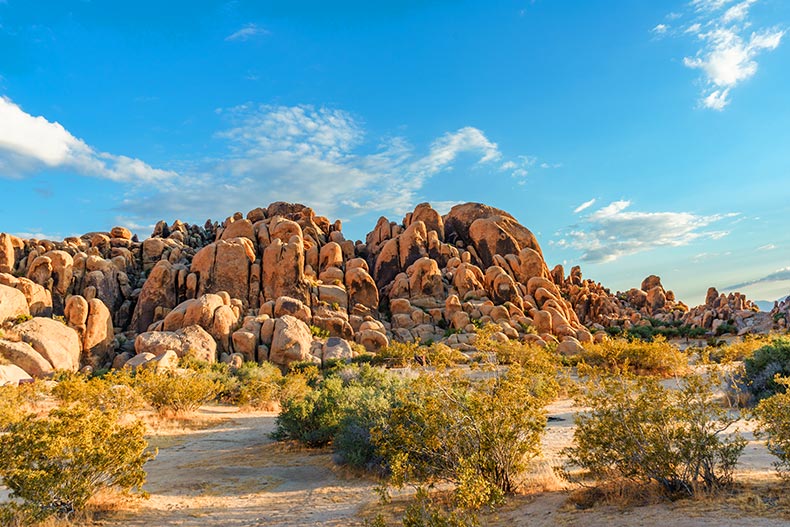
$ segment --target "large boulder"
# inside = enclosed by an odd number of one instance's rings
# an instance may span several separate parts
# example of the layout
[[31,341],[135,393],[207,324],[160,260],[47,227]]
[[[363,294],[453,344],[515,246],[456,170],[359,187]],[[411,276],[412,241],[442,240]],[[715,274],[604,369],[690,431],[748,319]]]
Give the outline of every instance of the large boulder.
[[83,357],[83,362],[95,368],[101,367],[105,362],[114,348],[114,332],[112,316],[104,302],[95,297],[88,302],[88,310],[85,333],[82,337]]
[[45,318],[33,318],[33,319],[18,325],[14,329],[23,341],[28,343],[57,370],[77,371],[80,366],[80,358],[81,346],[78,334],[74,329],[56,320]]
[[310,351],[312,343],[312,335],[309,326],[293,316],[285,315],[275,321],[274,329],[269,357],[270,362],[286,367],[295,362],[309,360],[311,355]]
[[26,373],[23,369],[13,364],[9,364],[7,365],[0,365],[0,386],[7,385],[15,386],[21,384],[19,383],[31,382],[32,380],[31,376]]
[[514,217],[504,211],[478,203],[467,203],[454,206],[444,219],[445,229],[445,239],[451,243],[463,242],[465,245],[474,247],[482,262],[485,267],[492,265],[494,255],[519,254],[523,248],[530,248],[543,256],[536,238],[531,231],[519,224]]
[[157,307],[172,308],[176,306],[177,300],[176,282],[179,270],[166,260],[161,260],[156,263],[144,285],[138,299],[131,322],[131,329],[138,333],[145,332],[155,320],[155,314]]
[[27,343],[23,342],[14,342],[0,339],[0,357],[11,363],[16,365],[23,369],[30,376],[39,378],[51,375],[54,371],[52,365]]
[[10,320],[16,319],[17,317],[30,315],[29,307],[26,299],[23,293],[15,288],[0,284],[0,323]]
[[11,238],[11,236],[5,233],[0,233],[0,273],[9,273],[13,272],[15,265],[15,250]]

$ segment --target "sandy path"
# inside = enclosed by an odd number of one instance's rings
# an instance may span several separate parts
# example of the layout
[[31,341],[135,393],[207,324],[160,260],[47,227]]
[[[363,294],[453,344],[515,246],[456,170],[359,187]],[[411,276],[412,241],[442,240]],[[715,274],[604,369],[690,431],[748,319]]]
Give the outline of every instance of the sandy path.
[[148,481],[145,488],[151,495],[138,509],[116,513],[102,522],[106,525],[145,526],[251,526],[354,525],[353,519],[360,504],[376,500],[374,482],[342,477],[333,464],[328,452],[288,448],[269,439],[269,434],[274,428],[274,414],[232,414],[218,426],[186,434],[154,437],[152,444],[160,447],[158,457],[147,465]]

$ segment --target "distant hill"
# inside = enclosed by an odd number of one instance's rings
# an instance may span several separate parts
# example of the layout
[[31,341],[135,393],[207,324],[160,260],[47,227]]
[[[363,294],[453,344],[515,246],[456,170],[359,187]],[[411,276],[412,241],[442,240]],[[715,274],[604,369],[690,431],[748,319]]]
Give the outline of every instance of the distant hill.
[[[761,311],[771,311],[774,306],[775,301],[760,300],[753,302],[758,306]],[[790,294],[788,296],[778,299],[779,303],[783,301],[790,297]]]

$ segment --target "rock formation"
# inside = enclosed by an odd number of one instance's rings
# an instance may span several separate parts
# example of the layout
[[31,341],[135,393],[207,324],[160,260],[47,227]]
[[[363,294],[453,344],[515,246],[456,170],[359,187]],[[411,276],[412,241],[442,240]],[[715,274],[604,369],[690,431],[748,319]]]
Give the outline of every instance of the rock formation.
[[[393,341],[442,342],[461,351],[474,351],[474,330],[482,324],[493,323],[499,327],[498,338],[524,340],[538,345],[557,344],[559,352],[572,353],[605,334],[600,329],[614,325],[625,327],[654,322],[692,324],[714,332],[723,324],[732,324],[741,332],[761,330],[763,319],[756,316],[756,308],[740,294],[720,295],[712,289],[704,306],[689,309],[651,275],[637,288],[614,294],[600,284],[583,278],[579,267],[572,267],[567,277],[561,265],[549,270],[536,237],[506,212],[478,203],[458,204],[444,217],[424,202],[398,222],[381,217],[363,242],[345,239],[340,221],[333,222],[303,205],[279,202],[202,226],[159,221],[150,237],[142,241],[122,226],[56,242],[0,235],[0,356],[34,378],[46,376],[58,369],[140,366],[155,360],[162,369],[188,354],[207,361],[270,361],[285,368],[298,360],[318,363],[337,358],[348,358],[364,350],[375,353]],[[775,306],[773,317],[777,324],[787,320],[788,305]]]

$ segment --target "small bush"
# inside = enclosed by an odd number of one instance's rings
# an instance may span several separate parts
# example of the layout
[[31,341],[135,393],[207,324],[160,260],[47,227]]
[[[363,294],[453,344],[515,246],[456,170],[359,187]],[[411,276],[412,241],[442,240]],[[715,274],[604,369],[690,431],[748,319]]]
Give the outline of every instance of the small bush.
[[703,354],[712,362],[727,364],[736,361],[741,361],[751,357],[755,351],[771,343],[777,337],[768,335],[746,335],[743,339],[735,341],[731,343],[703,349]]
[[754,412],[758,420],[758,436],[767,438],[768,451],[778,459],[773,463],[779,473],[785,480],[790,480],[790,411],[790,394],[785,389],[790,385],[790,379],[777,377],[773,382],[785,388],[784,393],[777,393],[761,401],[756,408]]
[[244,407],[249,407],[257,409],[274,409],[273,405],[278,401],[283,377],[279,369],[274,364],[266,363],[259,365],[253,362],[245,362],[234,374],[239,383],[238,393],[233,400],[234,404]]
[[21,324],[28,321],[32,320],[32,316],[28,314],[20,314],[14,318],[12,323],[15,325]]
[[90,377],[84,374],[68,372],[59,372],[55,379],[57,383],[52,389],[52,393],[62,405],[81,404],[104,411],[114,411],[120,414],[129,414],[141,408],[144,402],[140,394],[133,385],[134,381],[128,370],[121,369],[110,372],[102,376]]
[[36,410],[37,404],[41,398],[42,394],[42,387],[40,383],[35,383],[25,384],[18,386],[0,386],[0,434],[14,424],[21,421]]
[[774,338],[771,343],[763,346],[756,350],[752,355],[744,360],[744,377],[742,381],[746,388],[759,399],[769,397],[775,393],[784,391],[784,387],[775,380],[776,376],[783,377],[790,377],[790,338],[786,337]]
[[192,372],[178,374],[171,372],[159,373],[152,369],[142,369],[136,373],[134,382],[145,400],[149,404],[162,415],[181,415],[190,413],[195,411],[201,406],[216,398],[221,388],[218,382],[198,373]]
[[583,468],[602,481],[624,479],[643,484],[655,482],[669,495],[692,495],[700,489],[712,490],[730,484],[733,470],[746,443],[740,436],[729,439],[723,437],[723,433],[734,421],[713,399],[712,388],[713,380],[704,380],[698,376],[687,376],[679,390],[666,389],[655,378],[626,375],[592,379],[581,393],[578,404],[590,408],[589,412],[577,415],[573,445],[562,452],[570,460],[565,469],[575,466]]
[[11,425],[7,434],[0,436],[0,476],[5,484],[12,492],[12,496],[23,500],[22,510],[34,522],[53,515],[66,516],[83,508],[88,500],[100,489],[112,487],[125,491],[140,490],[146,477],[143,465],[155,455],[147,451],[147,443],[144,438],[144,425],[139,422],[128,425],[119,425],[114,412],[106,412],[81,406],[53,410],[49,417],[38,419],[31,416]]
[[327,330],[314,325],[310,325],[310,328],[312,336],[322,339],[329,338],[331,333]]
[[391,481],[396,487],[411,482],[449,481],[456,484],[455,499],[459,507],[472,509],[499,502],[504,494],[515,491],[519,483],[518,479],[529,460],[539,453],[541,436],[546,424],[546,417],[543,407],[557,392],[546,390],[546,380],[517,365],[513,365],[503,374],[494,373],[487,379],[473,382],[459,374],[426,373],[398,392],[396,402],[385,425],[373,429],[373,440],[387,460],[392,473]]
[[688,359],[686,355],[670,344],[662,337],[657,337],[651,342],[636,340],[611,339],[600,343],[587,345],[579,357],[588,365],[611,370],[626,371],[642,374],[661,376],[666,377],[682,373],[687,369]]
[[[294,439],[314,448],[331,444],[344,426],[347,430],[340,442],[343,451],[339,453],[339,460],[356,465],[366,465],[373,455],[362,451],[366,449],[364,433],[360,434],[358,428],[364,428],[364,423],[376,419],[382,408],[387,393],[392,393],[393,380],[389,375],[378,369],[365,365],[360,367],[348,366],[325,372],[325,376],[310,380],[299,381],[298,377],[290,382],[297,387],[297,395],[281,397],[282,412],[277,419],[277,429],[274,435],[277,439]],[[307,391],[298,388],[308,386]]]
[[392,341],[389,345],[379,351],[376,357],[376,362],[385,364],[390,367],[405,367],[415,363],[415,358],[422,355],[419,343],[415,342],[407,342],[407,343]]

